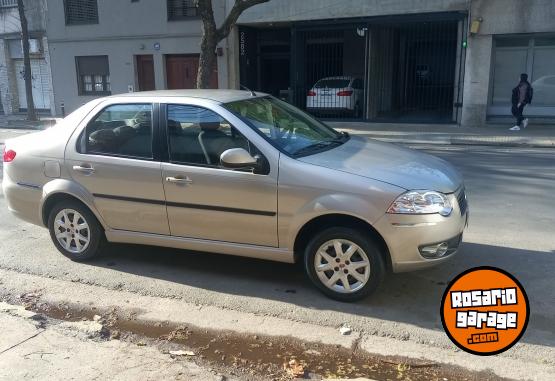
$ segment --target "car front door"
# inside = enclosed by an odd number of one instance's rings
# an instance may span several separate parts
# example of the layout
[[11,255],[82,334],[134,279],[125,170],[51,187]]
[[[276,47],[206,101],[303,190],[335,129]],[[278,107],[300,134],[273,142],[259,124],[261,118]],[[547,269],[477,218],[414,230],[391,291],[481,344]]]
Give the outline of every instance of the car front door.
[[158,106],[150,103],[120,103],[108,105],[104,104],[80,131],[78,136],[66,147],[66,164],[72,178],[93,194],[95,205],[107,225],[113,229],[169,235],[169,231],[161,173],[161,164],[154,149],[157,145],[153,144],[157,118],[153,117]]
[[[274,247],[278,247],[277,230],[277,168],[278,154],[264,154],[243,134],[213,110],[198,105],[168,104],[165,108],[169,159],[167,163],[162,163],[162,175],[166,197],[168,218],[171,232],[173,236]],[[261,163],[266,163],[258,170],[234,170],[225,168],[220,165],[220,154],[229,148],[244,148],[253,155],[259,155]],[[255,138],[263,139],[256,134]]]

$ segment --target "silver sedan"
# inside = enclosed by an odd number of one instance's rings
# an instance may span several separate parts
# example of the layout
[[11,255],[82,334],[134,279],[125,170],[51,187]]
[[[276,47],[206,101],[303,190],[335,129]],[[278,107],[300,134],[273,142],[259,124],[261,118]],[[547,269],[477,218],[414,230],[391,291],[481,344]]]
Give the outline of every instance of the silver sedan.
[[453,256],[460,245],[468,214],[464,185],[460,174],[444,161],[415,151],[335,131],[295,107],[262,93],[226,90],[149,91],[94,100],[78,109],[53,128],[7,141],[3,152],[4,172],[3,189],[11,212],[26,221],[47,227],[54,244],[62,254],[75,261],[88,260],[102,253],[103,246],[110,242],[144,244],[235,255],[285,262],[302,262],[311,281],[328,296],[347,302],[362,298],[376,289],[388,271],[396,272],[409,271],[439,264]]

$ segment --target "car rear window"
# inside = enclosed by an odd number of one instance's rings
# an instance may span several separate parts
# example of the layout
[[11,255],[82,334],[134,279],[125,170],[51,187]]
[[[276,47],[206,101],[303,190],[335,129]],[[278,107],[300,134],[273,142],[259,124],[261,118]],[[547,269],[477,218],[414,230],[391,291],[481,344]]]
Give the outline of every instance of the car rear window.
[[317,88],[344,88],[349,86],[350,80],[346,79],[327,79],[325,80],[321,80],[316,83],[314,87]]

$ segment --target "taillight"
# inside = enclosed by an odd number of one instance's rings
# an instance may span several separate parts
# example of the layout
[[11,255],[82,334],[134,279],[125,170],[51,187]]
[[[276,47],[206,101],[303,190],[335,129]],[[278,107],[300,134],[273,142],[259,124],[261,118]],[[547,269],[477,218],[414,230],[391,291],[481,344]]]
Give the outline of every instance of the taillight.
[[350,96],[354,93],[353,92],[352,90],[347,90],[343,91],[339,91],[337,94],[337,96]]
[[12,150],[6,150],[4,147],[3,154],[3,162],[9,162],[13,161],[16,155],[16,152]]
[[309,96],[316,96],[316,92],[312,91],[314,90],[309,90],[307,94]]

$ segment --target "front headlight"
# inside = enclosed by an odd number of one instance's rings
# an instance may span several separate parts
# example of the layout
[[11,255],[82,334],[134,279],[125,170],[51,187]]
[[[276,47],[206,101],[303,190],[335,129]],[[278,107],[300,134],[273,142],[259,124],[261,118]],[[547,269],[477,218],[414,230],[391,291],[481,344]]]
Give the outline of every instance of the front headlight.
[[421,191],[410,191],[401,195],[392,203],[387,212],[394,214],[433,214],[438,213],[443,216],[449,216],[451,213],[453,208],[447,196],[441,193],[434,191],[423,190]]

